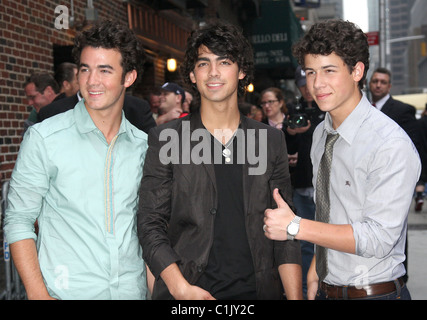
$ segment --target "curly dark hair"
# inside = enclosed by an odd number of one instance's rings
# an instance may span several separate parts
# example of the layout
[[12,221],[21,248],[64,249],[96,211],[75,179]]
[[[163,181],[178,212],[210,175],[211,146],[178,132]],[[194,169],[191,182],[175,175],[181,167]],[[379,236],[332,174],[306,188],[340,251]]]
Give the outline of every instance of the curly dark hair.
[[322,55],[326,56],[334,53],[343,59],[348,68],[351,73],[358,62],[364,63],[365,69],[363,77],[359,82],[359,89],[363,89],[369,67],[369,46],[366,34],[352,22],[340,20],[329,20],[313,25],[305,36],[297,43],[293,46],[293,54],[296,58],[299,64],[305,69],[305,56],[310,54],[315,55]]
[[74,40],[74,47],[72,53],[76,63],[80,68],[80,58],[82,50],[88,46],[96,48],[115,49],[119,51],[122,57],[121,64],[123,71],[122,81],[124,81],[126,74],[132,70],[136,70],[139,78],[141,76],[146,56],[144,49],[140,41],[132,30],[122,23],[112,20],[101,20],[94,23],[92,27],[80,33]]
[[253,80],[254,65],[252,48],[248,40],[237,26],[220,22],[214,24],[208,25],[197,30],[193,30],[187,42],[187,46],[184,61],[180,70],[186,84],[193,88],[194,92],[199,95],[195,84],[192,83],[189,75],[194,70],[196,61],[198,60],[199,49],[202,45],[207,47],[214,54],[220,56],[225,56],[238,65],[239,69],[246,74],[245,78],[239,81],[238,91],[238,95],[241,96],[245,93],[246,88]]

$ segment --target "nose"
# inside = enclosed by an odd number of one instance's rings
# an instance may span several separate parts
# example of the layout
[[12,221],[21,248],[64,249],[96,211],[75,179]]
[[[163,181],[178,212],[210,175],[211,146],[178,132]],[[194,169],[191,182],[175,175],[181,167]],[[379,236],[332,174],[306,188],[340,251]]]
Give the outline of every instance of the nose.
[[96,71],[89,71],[88,73],[87,80],[87,84],[90,85],[96,85],[98,82],[98,75]]
[[323,79],[320,73],[316,73],[314,76],[313,83],[313,88],[316,89],[322,88],[324,85]]
[[212,77],[217,77],[219,74],[219,70],[215,64],[211,64],[209,70],[209,76]]

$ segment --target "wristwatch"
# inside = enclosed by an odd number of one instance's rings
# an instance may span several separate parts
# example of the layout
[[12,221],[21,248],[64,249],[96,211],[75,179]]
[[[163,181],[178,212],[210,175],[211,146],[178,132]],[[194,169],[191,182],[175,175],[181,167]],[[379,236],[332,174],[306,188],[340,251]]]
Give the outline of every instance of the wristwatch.
[[295,236],[298,234],[300,226],[300,223],[301,217],[295,215],[294,219],[293,219],[287,227],[287,240],[294,240]]

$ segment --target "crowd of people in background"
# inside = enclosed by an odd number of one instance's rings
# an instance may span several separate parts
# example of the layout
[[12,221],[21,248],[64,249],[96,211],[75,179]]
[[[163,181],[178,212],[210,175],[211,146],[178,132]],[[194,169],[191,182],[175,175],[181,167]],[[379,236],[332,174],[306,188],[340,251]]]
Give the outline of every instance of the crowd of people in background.
[[[24,121],[23,136],[29,126],[33,124],[73,108],[77,102],[81,100],[77,78],[77,65],[70,62],[65,62],[60,64],[53,75],[48,72],[38,72],[29,76],[24,85],[27,102],[32,107],[29,117]],[[140,129],[147,133],[153,127],[187,115],[198,108],[197,101],[193,99],[193,95],[190,89],[185,90],[182,85],[172,82],[167,82],[160,87],[152,90],[143,99],[127,94],[124,110],[128,119]],[[239,110],[245,116],[281,129],[283,124],[290,115],[295,113],[294,108],[301,103],[308,104],[308,118],[316,120],[311,125],[311,131],[324,118],[324,113],[318,114],[319,108],[310,106],[313,100],[307,90],[305,83],[305,74],[300,66],[296,69],[295,78],[295,86],[298,90],[296,97],[300,96],[300,101],[289,99],[284,95],[290,92],[275,86],[267,89],[259,95],[259,101],[255,103],[248,102],[243,100],[239,102]],[[372,105],[386,114],[403,128],[417,147],[423,161],[427,156],[425,131],[426,114],[422,114],[417,118],[415,107],[394,99],[391,95],[391,72],[384,68],[379,68],[373,73],[369,83],[369,90],[367,94],[370,96]],[[416,212],[420,212],[423,206],[425,194],[426,175],[424,172],[416,187],[414,208]],[[291,147],[293,140],[288,137],[301,133],[307,129],[293,129],[285,124],[288,143]],[[298,152],[288,154],[292,167],[297,164]],[[300,152],[299,164],[306,162]],[[311,137],[307,134],[303,141],[310,141]],[[273,99],[267,99],[270,94]]]

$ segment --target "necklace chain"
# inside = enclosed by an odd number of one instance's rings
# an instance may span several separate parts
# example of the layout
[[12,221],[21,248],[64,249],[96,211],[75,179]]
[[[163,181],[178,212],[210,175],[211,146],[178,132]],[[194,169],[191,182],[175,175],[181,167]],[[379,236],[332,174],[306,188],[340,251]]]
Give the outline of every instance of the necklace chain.
[[226,144],[223,144],[224,148],[222,154],[224,157],[226,162],[229,163],[231,160],[231,150],[229,148],[230,145],[232,144],[237,132],[237,129],[232,136]]
[[226,144],[223,144],[224,148],[227,149],[228,149],[229,145],[230,146],[234,139],[237,133],[237,129],[233,134],[229,140]]

